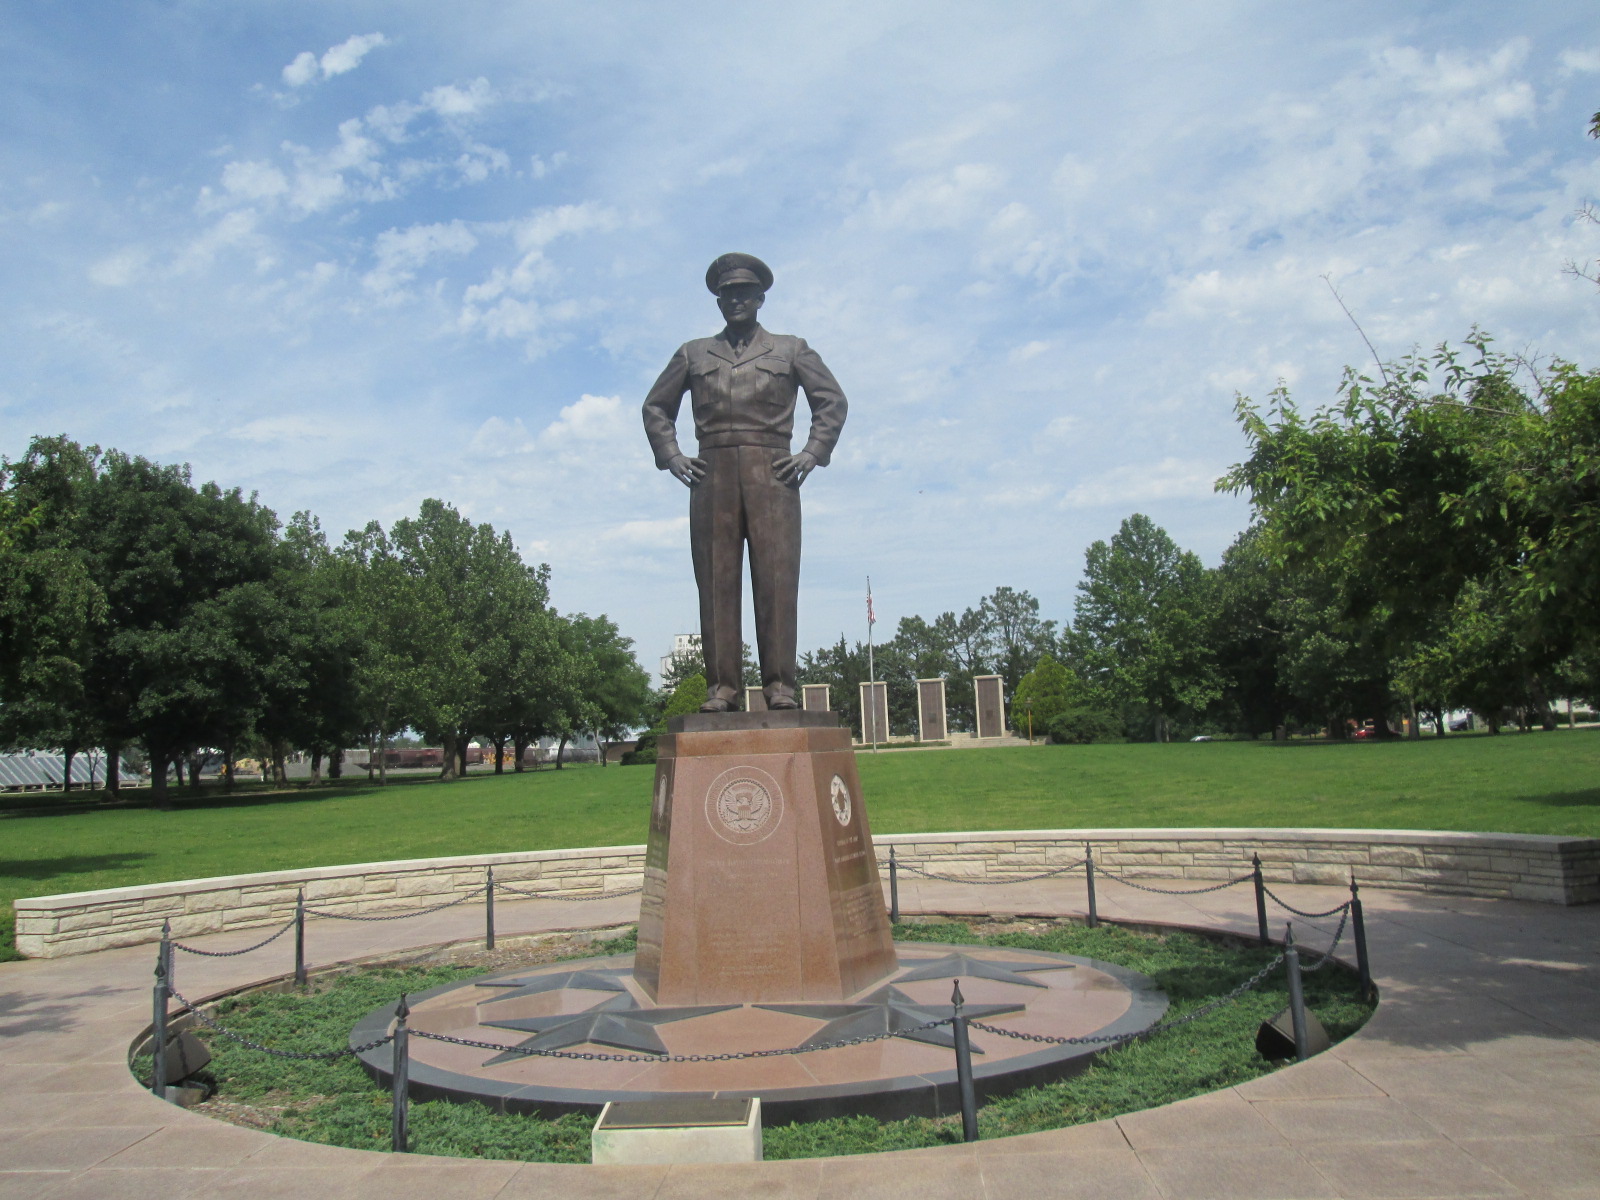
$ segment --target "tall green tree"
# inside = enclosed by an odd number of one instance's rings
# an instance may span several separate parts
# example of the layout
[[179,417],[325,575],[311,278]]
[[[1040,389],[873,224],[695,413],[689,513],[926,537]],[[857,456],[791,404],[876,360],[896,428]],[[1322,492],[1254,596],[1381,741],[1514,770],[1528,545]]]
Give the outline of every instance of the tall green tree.
[[1127,518],[1110,541],[1096,541],[1087,549],[1084,576],[1080,582],[1069,643],[1086,676],[1118,702],[1131,734],[1168,741],[1174,721],[1199,714],[1221,694],[1221,682],[1209,638],[1213,593],[1204,568],[1195,554],[1179,549],[1167,533],[1140,513]]

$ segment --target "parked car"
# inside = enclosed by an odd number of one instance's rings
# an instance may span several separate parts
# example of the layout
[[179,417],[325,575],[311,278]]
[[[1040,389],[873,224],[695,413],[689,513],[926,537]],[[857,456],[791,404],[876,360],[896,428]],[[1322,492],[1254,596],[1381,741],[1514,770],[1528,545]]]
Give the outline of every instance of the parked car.
[[1467,715],[1450,722],[1448,727],[1451,732],[1460,732],[1469,731],[1472,727],[1472,717]]
[[1189,740],[1192,742],[1210,742],[1215,741],[1213,737],[1209,735],[1196,735]]

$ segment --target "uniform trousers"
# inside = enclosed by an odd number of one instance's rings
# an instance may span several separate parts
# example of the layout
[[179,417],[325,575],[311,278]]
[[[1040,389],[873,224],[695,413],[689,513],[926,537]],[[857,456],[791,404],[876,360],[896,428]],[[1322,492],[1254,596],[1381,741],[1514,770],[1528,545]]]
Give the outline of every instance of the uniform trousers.
[[748,446],[701,449],[697,456],[706,462],[706,474],[690,493],[691,548],[700,601],[702,645],[710,696],[736,702],[742,694],[741,608],[744,547],[748,541],[757,648],[766,700],[795,695],[798,584],[801,543],[801,509],[798,489],[779,482],[772,465],[789,454],[787,450]]

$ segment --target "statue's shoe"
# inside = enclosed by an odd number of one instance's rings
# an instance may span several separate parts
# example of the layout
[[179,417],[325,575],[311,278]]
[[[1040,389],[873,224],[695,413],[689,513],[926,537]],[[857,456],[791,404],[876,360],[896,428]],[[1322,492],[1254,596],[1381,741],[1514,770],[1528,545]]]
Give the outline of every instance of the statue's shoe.
[[768,700],[768,709],[773,710],[794,710],[800,707],[794,698],[790,696],[778,696]]
[[701,705],[699,711],[703,713],[725,713],[733,710],[732,701],[714,696]]

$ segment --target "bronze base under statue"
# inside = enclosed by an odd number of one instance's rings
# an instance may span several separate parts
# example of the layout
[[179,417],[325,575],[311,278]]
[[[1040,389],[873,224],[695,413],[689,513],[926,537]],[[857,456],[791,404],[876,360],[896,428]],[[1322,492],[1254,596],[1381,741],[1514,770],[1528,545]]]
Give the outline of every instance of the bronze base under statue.
[[650,997],[662,1005],[841,1000],[878,984],[898,969],[849,733],[828,713],[789,710],[750,713],[696,714],[673,719],[660,739],[634,978]]

